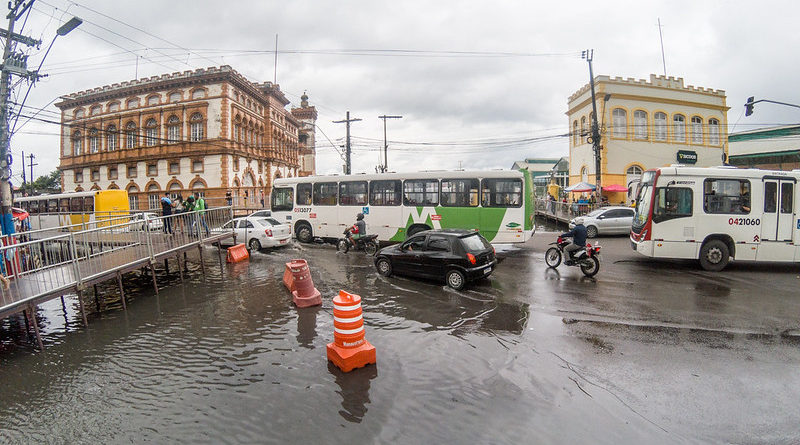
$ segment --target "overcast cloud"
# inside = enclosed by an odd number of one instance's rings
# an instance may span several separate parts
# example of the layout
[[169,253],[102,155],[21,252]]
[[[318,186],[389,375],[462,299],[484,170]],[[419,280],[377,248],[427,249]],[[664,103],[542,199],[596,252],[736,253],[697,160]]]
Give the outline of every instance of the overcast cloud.
[[[798,34],[794,29],[800,8],[795,2],[680,2],[599,2],[371,1],[251,1],[157,1],[37,0],[22,33],[43,39],[43,49],[30,52],[29,69],[37,67],[58,26],[75,14],[87,21],[74,32],[57,40],[41,71],[52,74],[36,85],[26,103],[26,114],[65,94],[135,78],[138,53],[138,78],[227,63],[251,80],[259,82],[273,79],[275,37],[278,33],[278,84],[296,107],[304,90],[318,110],[317,163],[318,173],[340,172],[342,161],[323,133],[336,145],[344,144],[345,127],[331,121],[344,119],[346,110],[364,121],[353,123],[353,172],[372,171],[379,162],[383,136],[382,114],[403,115],[403,119],[388,121],[389,169],[400,171],[464,168],[505,168],[526,157],[557,157],[568,154],[567,138],[523,141],[567,133],[566,106],[568,96],[588,82],[588,65],[580,59],[580,50],[594,48],[594,74],[640,78],[663,72],[657,20],[662,19],[667,74],[684,78],[686,84],[727,90],[728,122],[735,132],[767,125],[798,123],[800,109],[761,103],[752,117],[742,117],[746,96],[800,104],[800,91],[796,85]],[[36,176],[54,170],[58,164],[58,125],[30,121],[13,138],[15,184],[19,184],[20,151],[37,155]],[[412,50],[420,53],[340,54],[344,50]],[[39,117],[58,121],[57,108],[50,104]],[[486,52],[482,56],[458,54],[454,52]],[[475,144],[496,139],[497,145]]]

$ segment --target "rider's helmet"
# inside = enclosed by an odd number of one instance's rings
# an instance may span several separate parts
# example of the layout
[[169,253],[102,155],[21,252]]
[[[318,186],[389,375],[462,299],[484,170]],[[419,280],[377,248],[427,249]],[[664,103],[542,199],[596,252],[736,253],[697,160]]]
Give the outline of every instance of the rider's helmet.
[[574,221],[575,225],[583,225],[584,223],[584,218],[582,217],[578,217],[577,219],[576,217]]
[[364,214],[362,213],[358,213],[357,216],[357,220],[359,221],[364,219]]

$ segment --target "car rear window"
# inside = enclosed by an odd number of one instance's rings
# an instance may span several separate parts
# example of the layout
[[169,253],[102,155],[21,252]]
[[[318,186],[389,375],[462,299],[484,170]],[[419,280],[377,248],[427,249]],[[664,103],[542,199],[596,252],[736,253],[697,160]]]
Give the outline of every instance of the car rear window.
[[478,234],[469,235],[461,238],[463,244],[467,252],[475,253],[491,248],[488,242]]
[[276,225],[280,225],[281,223],[277,220],[273,218],[264,218],[264,219],[260,221],[265,221],[270,224],[274,226]]

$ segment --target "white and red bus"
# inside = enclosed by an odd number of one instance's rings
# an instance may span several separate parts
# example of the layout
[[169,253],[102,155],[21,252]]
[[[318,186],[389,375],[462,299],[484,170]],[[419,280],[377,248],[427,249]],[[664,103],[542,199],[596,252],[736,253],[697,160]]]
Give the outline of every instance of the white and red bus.
[[704,168],[681,166],[671,166],[647,171],[642,175],[630,237],[633,249],[644,255],[657,258],[698,259],[703,269],[715,271],[722,270],[730,260],[788,262],[800,262],[800,220],[798,214],[800,199],[797,188],[800,177],[800,169],[789,172],[727,167]]

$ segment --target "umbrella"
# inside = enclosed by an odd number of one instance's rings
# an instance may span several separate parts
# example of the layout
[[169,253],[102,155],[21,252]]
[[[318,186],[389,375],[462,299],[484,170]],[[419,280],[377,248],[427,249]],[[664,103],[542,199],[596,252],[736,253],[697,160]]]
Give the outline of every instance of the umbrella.
[[12,207],[12,217],[20,221],[22,221],[29,217],[29,213],[23,209]]
[[611,185],[602,187],[602,190],[608,192],[626,192],[629,190],[626,187],[618,184],[613,184]]
[[580,182],[576,184],[565,188],[566,191],[573,192],[585,192],[594,191],[596,188],[596,186],[585,182]]

